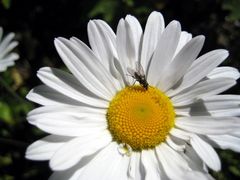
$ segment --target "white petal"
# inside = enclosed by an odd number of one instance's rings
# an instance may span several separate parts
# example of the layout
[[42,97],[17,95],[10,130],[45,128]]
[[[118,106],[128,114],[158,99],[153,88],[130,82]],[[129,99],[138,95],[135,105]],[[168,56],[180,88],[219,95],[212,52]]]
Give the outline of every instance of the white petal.
[[150,150],[143,150],[141,153],[141,162],[145,171],[145,180],[154,180],[161,179],[161,171],[158,163],[157,158],[154,152],[155,151],[148,149]]
[[[124,87],[124,84],[122,78],[119,73],[116,69],[114,61],[118,57],[116,47],[116,36],[112,30],[108,25],[108,24],[101,20],[94,20],[89,22],[88,27],[88,35],[91,47],[92,47],[93,51],[105,67],[112,75],[114,77],[120,81],[121,87]],[[120,86],[115,86],[117,87],[119,91]]]
[[192,135],[190,142],[192,146],[201,159],[205,162],[208,167],[215,171],[219,171],[221,168],[221,163],[219,158],[217,154],[213,148],[211,146],[196,135]]
[[104,21],[100,20],[93,20],[88,23],[88,35],[90,44],[92,49],[94,53],[99,59],[106,68],[107,69],[109,69],[109,64],[115,54],[116,57],[116,36],[112,30]]
[[181,106],[193,103],[195,101],[201,98],[210,96],[211,95],[215,95],[220,93],[228,89],[237,83],[236,82],[236,81],[232,79],[226,78],[219,78],[215,79],[212,79],[203,81],[197,84],[185,92],[179,94],[175,96],[171,99],[175,107],[176,106]]
[[82,159],[74,166],[68,169],[60,171],[56,171],[50,176],[49,180],[79,180],[79,176],[82,171],[84,166],[85,166],[95,157],[97,153],[94,154],[89,156],[88,156]]
[[13,39],[15,36],[15,34],[13,33],[9,33],[2,41],[0,44],[0,52],[1,54],[4,50],[9,44]]
[[193,148],[193,147],[189,145],[186,142],[186,148],[184,153],[181,153],[182,157],[187,161],[189,166],[193,171],[197,171],[204,172],[204,173],[208,172],[206,168],[204,167],[206,166],[202,160]]
[[231,135],[235,136],[239,138],[240,138],[240,131],[234,131],[236,132],[232,132]]
[[[93,53],[91,49],[85,44],[80,40],[74,37],[73,36],[70,40],[70,41],[65,41],[65,43],[68,42],[67,46],[68,46],[81,61],[86,68],[90,71],[90,75],[94,75],[97,80],[98,81],[102,83],[109,92],[114,93],[115,93],[118,88],[119,90],[119,83],[112,75],[109,71],[110,70],[106,68]],[[72,43],[69,43],[71,41]]]
[[96,119],[96,121],[103,121],[105,122],[106,109],[95,108],[82,106],[73,106],[63,105],[56,108],[55,106],[45,106],[37,108],[29,112],[28,115],[27,119],[33,123],[39,118],[41,119],[42,118],[55,117],[61,115],[65,116],[68,115],[70,120],[72,117],[72,119],[83,120],[87,118],[88,119]]
[[19,59],[19,55],[15,53],[11,53],[2,59],[0,59],[0,71],[2,71],[6,70],[7,67],[12,66],[16,63],[14,61],[18,59]]
[[180,151],[183,152],[185,148],[185,145],[180,145],[176,143],[168,136],[166,139],[166,143],[173,149],[176,151]]
[[231,67],[218,67],[216,68],[207,75],[207,76],[209,79],[218,78],[231,78],[236,80],[239,79],[240,75],[239,71],[235,68]]
[[32,124],[36,126],[44,131],[49,133],[52,134],[66,136],[72,136],[70,137],[80,136],[97,133],[98,132],[104,131],[107,127],[106,119],[105,115],[98,114],[82,113],[81,112],[77,113],[72,111],[70,112],[74,112],[69,114],[65,112],[59,113],[48,113],[40,115],[32,113],[27,117],[28,121]]
[[140,42],[142,34],[142,30],[140,25],[138,21],[132,16],[128,15],[127,17],[126,15],[126,20],[121,19],[119,22],[117,29],[117,35],[116,40],[117,46],[117,50],[120,62],[122,65],[125,72],[127,67],[134,67],[135,62],[138,60],[140,44]]
[[[26,97],[28,100],[32,101],[41,105],[48,105],[52,106],[52,105],[56,106],[63,105],[84,105],[83,103],[75,100],[60,93],[49,87],[45,85],[41,85],[36,87],[29,92]],[[107,107],[108,105],[107,101],[104,106],[104,104],[103,103],[103,107]]]
[[131,156],[130,155],[130,160],[128,170],[128,174],[129,180],[134,180],[139,179],[139,180],[144,178],[145,177],[144,173],[141,169],[140,166],[141,168],[140,163],[140,153],[138,152],[133,152]]
[[73,37],[69,40],[71,41],[64,41],[66,42],[72,42],[72,44],[70,43],[68,43],[68,46],[75,54],[81,61],[87,68],[90,72],[90,76],[91,75],[93,74],[98,81],[102,83],[103,83],[104,87],[108,89],[109,92],[116,93],[116,90],[118,90],[120,85],[119,86],[119,81],[114,78],[110,72],[97,58],[93,53],[91,49],[85,44],[80,40],[74,37]]
[[182,107],[175,107],[175,111],[176,115],[181,117],[182,116],[191,116],[190,113],[191,107],[184,107],[184,105],[182,109]]
[[128,15],[127,15],[125,19],[126,21],[127,35],[129,39],[126,42],[131,44],[130,47],[134,48],[129,50],[128,54],[130,59],[132,59],[132,62],[135,62],[139,60],[140,43],[142,40],[142,30],[141,26],[139,22],[134,16]]
[[223,110],[218,110],[210,111],[210,114],[215,117],[223,117],[236,116],[240,116],[240,111],[239,107],[237,108],[228,108],[227,110],[227,108]]
[[117,51],[119,58],[119,62],[123,70],[123,74],[126,74],[128,65],[129,66],[131,66],[126,50],[127,50],[127,46],[129,46],[130,45],[126,42],[127,40],[126,34],[127,34],[125,26],[125,20],[123,19],[121,19],[118,24],[117,29],[116,43]]
[[178,54],[181,49],[192,39],[192,34],[188,33],[189,32],[182,31],[180,37],[177,47],[174,55],[175,58],[176,54]]
[[132,78],[130,79],[128,75],[127,77],[127,67],[129,67],[131,66],[130,61],[127,54],[126,50],[126,46],[130,46],[128,45],[130,44],[126,43],[127,39],[126,37],[127,32],[126,31],[125,24],[126,24],[124,19],[121,19],[118,24],[117,28],[116,45],[116,46],[118,57],[113,59],[112,67],[116,68],[115,71],[117,70],[121,76],[121,77],[126,85],[128,85]]
[[154,11],[149,16],[146,25],[143,37],[142,49],[141,56],[141,64],[143,67],[145,72],[147,72],[147,68],[149,64],[149,62],[151,58],[159,40],[159,38],[163,31],[165,26],[165,23],[162,14],[158,12]]
[[2,69],[7,67],[10,66],[14,65],[15,63],[15,62],[11,60],[3,61],[1,58],[0,63],[0,68],[2,68]]
[[47,179],[50,180],[67,180],[65,179],[70,180],[79,180],[77,179],[79,178],[75,177],[74,176],[77,171],[76,169],[71,168],[65,171],[57,171],[53,172],[53,174]]
[[181,130],[177,128],[172,128],[170,132],[171,135],[173,136],[181,139],[187,141],[191,138],[190,137],[191,134],[185,131]]
[[95,158],[90,161],[83,169],[78,178],[81,179],[94,180],[98,179],[111,180],[127,180],[127,170],[129,162],[129,157],[127,156],[122,156],[118,153],[117,148],[117,144],[115,143],[111,143],[110,145],[97,154]]
[[240,119],[235,117],[221,117],[201,116],[196,116],[194,117],[181,117],[177,118],[175,123],[177,127],[178,127],[187,131],[200,134],[222,134],[229,133],[240,128]]
[[222,117],[239,116],[240,114],[240,107],[239,109],[240,101],[240,96],[236,95],[214,95],[216,96],[212,96],[206,97],[187,107],[179,108],[175,108],[175,110],[176,114],[186,116],[205,116],[209,115],[216,117]]
[[171,179],[186,180],[183,178],[181,178],[186,172],[191,170],[186,161],[182,158],[180,154],[179,154],[173,150],[168,146],[164,143],[161,143],[156,149],[156,151],[159,163],[162,164],[163,168],[169,179]]
[[169,90],[171,91],[166,93],[169,94],[167,95],[172,96],[176,94],[193,85],[198,82],[206,76],[210,72],[227,58],[228,54],[229,53],[225,50],[219,49],[221,50],[215,50],[207,53],[195,60],[187,72],[183,77],[181,81],[181,83],[179,87],[173,90]]
[[[203,102],[211,103],[220,103],[220,104],[224,103],[224,104],[228,102],[229,104],[230,102],[234,104],[234,105],[239,104],[240,104],[240,96],[238,95],[234,95],[229,94],[225,95],[219,95],[211,96],[203,98],[201,98],[205,101]],[[213,104],[215,105],[217,104]]]
[[126,85],[130,85],[132,84],[134,80],[132,77],[126,75],[128,74],[127,69],[129,67],[134,68],[135,64],[135,62],[139,60],[140,42],[141,42],[142,34],[142,30],[140,25],[138,21],[132,16],[128,15],[127,17],[126,15],[126,20],[121,19],[119,22],[117,29],[116,46],[117,46],[118,60],[115,60],[115,65],[116,67],[122,75],[123,80]]
[[4,58],[7,54],[15,48],[18,44],[18,42],[14,41],[10,43],[0,54],[0,59]]
[[16,53],[11,53],[5,56],[6,57],[1,58],[1,61],[0,62],[3,64],[14,61],[18,59],[19,59],[19,55]]
[[49,160],[60,147],[64,144],[72,139],[71,137],[58,136],[54,135],[50,135],[37,141],[33,143],[27,148],[25,156],[27,159],[36,160]]
[[127,77],[124,71],[122,66],[116,58],[113,58],[111,62],[110,60],[109,70],[114,78],[118,80],[120,86],[117,88],[121,88],[119,90],[123,89],[125,86],[126,83],[127,85],[126,77]]
[[214,96],[203,98],[203,101],[205,106],[210,113],[214,116],[240,116],[240,96],[238,95],[217,95],[219,96]]
[[48,86],[53,89],[77,101],[79,101],[86,104],[94,106],[99,105],[101,106],[107,103],[103,100],[97,97],[93,94],[87,89],[73,76],[72,75],[60,70],[46,67],[47,68],[41,68],[38,72],[38,76],[41,80],[43,82]]
[[185,180],[194,180],[192,179],[197,180],[214,180],[214,178],[209,174],[196,171],[187,171],[189,172],[185,172],[185,173],[181,178]]
[[92,136],[83,137],[79,137],[74,139],[69,142],[64,144],[54,155],[51,159],[50,162],[50,167],[54,170],[64,170],[69,168],[73,166],[78,163],[81,159],[87,156],[91,155],[95,153],[106,146],[111,142],[111,138],[110,134],[106,131],[103,133],[99,133]]
[[[0,72],[2,72],[6,70],[7,68],[5,65],[3,68],[3,65],[2,67],[0,62]],[[10,64],[10,66],[11,66],[11,65]]]
[[172,59],[178,43],[180,37],[181,29],[180,23],[176,21],[172,21],[172,22],[168,24],[168,25],[161,35],[159,39],[148,70],[147,74],[147,78],[148,82],[152,85],[156,85],[158,83],[159,79],[163,74],[163,72],[166,66],[170,63]]
[[227,117],[236,116],[240,116],[240,109],[237,107],[229,108],[231,107],[226,107],[226,109],[222,109],[208,110],[203,106],[202,105],[200,106],[194,106],[194,109],[189,108],[179,109],[175,109],[176,114],[182,116],[205,116],[222,117]]
[[237,152],[240,152],[240,138],[230,135],[208,135],[207,137],[211,138],[209,139],[211,140],[217,144],[221,149],[230,149]]
[[204,36],[197,36],[188,42],[181,50],[176,56],[170,64],[165,68],[163,73],[159,81],[158,86],[162,91],[166,91],[167,90],[176,84],[179,79],[181,79],[188,69],[192,64],[195,59],[198,55],[202,48],[204,41]]
[[81,83],[86,86],[86,88],[90,90],[92,92],[100,97],[107,99],[111,99],[114,90],[111,88],[115,87],[110,85],[109,84],[106,80],[106,76],[104,76],[104,72],[105,70],[102,71],[100,67],[101,67],[100,62],[96,58],[86,46],[82,44],[82,48],[78,48],[78,46],[72,42],[62,38],[57,38],[59,39],[55,39],[55,45],[58,52],[64,62],[68,68]]
[[0,59],[0,72],[2,72],[6,70],[8,66],[9,67],[12,66],[16,63],[13,61],[1,61]]

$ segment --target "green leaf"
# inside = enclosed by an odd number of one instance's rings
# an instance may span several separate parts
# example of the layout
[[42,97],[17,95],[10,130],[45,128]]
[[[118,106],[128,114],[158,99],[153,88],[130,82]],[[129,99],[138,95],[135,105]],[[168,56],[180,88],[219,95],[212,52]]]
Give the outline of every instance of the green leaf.
[[229,11],[229,15],[227,16],[227,20],[231,21],[235,21],[240,20],[240,1],[238,0],[226,0],[225,2],[224,0],[222,7],[224,10],[228,10]]
[[118,5],[119,2],[118,1],[106,0],[100,0],[93,8],[89,13],[88,15],[90,18],[94,18],[94,17],[99,15],[103,16],[103,19],[108,22],[111,22],[113,19],[115,15],[116,9]]
[[9,9],[11,5],[11,0],[2,0],[2,3],[5,9]]
[[238,177],[240,177],[240,169],[239,171],[238,167],[234,166],[230,166],[229,168],[230,172],[231,172]]
[[10,125],[14,124],[14,122],[12,118],[12,115],[11,108],[8,106],[9,105],[3,102],[0,102],[0,119],[1,119],[6,123]]
[[124,0],[124,1],[128,7],[133,7],[134,5],[134,0]]
[[9,154],[4,155],[6,156],[0,156],[0,167],[2,167],[10,165],[12,162],[11,155]]

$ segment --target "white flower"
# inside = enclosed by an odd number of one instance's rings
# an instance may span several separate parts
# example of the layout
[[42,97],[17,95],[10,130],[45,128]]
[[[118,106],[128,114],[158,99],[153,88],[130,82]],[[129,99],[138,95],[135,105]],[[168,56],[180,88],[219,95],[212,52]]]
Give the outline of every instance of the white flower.
[[[31,111],[27,118],[29,122],[51,135],[37,141],[28,147],[26,154],[26,158],[34,160],[49,160],[51,169],[55,171],[49,179],[76,179],[91,180],[102,179],[137,180],[144,179],[148,180],[167,179],[181,180],[196,179],[203,180],[212,178],[208,173],[208,168],[218,172],[221,168],[220,159],[212,146],[224,149],[231,149],[240,153],[240,119],[235,116],[240,116],[240,96],[234,95],[216,95],[234,86],[240,74],[235,68],[227,67],[216,67],[227,58],[228,52],[222,49],[214,50],[197,58],[204,42],[204,36],[193,37],[189,33],[182,31],[179,22],[175,21],[170,22],[165,28],[163,16],[157,12],[152,12],[148,19],[144,33],[137,19],[129,15],[119,21],[116,35],[104,21],[98,20],[90,21],[88,25],[88,33],[91,49],[78,39],[73,37],[69,40],[59,37],[55,41],[56,50],[72,74],[57,69],[45,67],[38,71],[38,76],[44,84],[35,88],[28,94],[27,98],[43,106]],[[139,66],[139,61],[143,68],[134,66]],[[139,80],[134,84],[135,79]]]
[[14,33],[9,33],[6,37],[2,39],[3,31],[2,27],[0,27],[0,72],[6,71],[7,67],[11,66],[15,64],[14,61],[18,59],[19,58],[18,54],[11,52],[18,44],[18,42],[16,41],[12,41],[15,35]]

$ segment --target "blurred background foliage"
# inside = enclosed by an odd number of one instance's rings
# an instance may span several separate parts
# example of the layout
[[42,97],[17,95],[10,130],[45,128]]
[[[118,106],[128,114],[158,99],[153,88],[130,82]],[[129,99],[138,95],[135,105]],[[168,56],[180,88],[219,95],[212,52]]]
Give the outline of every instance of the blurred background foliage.
[[[127,14],[135,15],[140,21],[144,25],[149,14],[154,10],[162,12],[167,23],[174,19],[179,20],[182,25],[182,29],[192,33],[193,35],[204,34],[207,38],[202,53],[218,48],[224,48],[229,50],[230,56],[224,65],[228,65],[233,66],[239,69],[240,65],[240,0],[209,0],[205,1],[197,0],[147,0],[80,0],[53,0],[49,1],[39,0],[0,0],[0,24],[4,29],[5,35],[9,32],[16,32],[16,39],[20,44],[15,50],[21,56],[16,65],[10,68],[6,71],[1,73],[0,78],[0,180],[19,180],[23,179],[30,180],[47,179],[51,173],[47,162],[39,162],[29,161],[24,158],[25,148],[32,142],[46,135],[36,128],[29,125],[26,121],[26,114],[37,105],[27,101],[25,97],[29,90],[35,86],[41,84],[36,75],[37,70],[42,67],[47,66],[61,68],[65,68],[57,53],[54,48],[53,41],[55,37],[62,36],[68,38],[74,35],[87,43],[87,34],[86,29],[89,19],[103,19],[109,23],[115,31],[119,19]],[[222,160],[222,171],[218,173],[210,172],[219,180],[230,180],[240,179],[240,155],[231,151],[224,151],[218,150]],[[227,92],[232,93],[239,94],[240,87],[236,86]]]

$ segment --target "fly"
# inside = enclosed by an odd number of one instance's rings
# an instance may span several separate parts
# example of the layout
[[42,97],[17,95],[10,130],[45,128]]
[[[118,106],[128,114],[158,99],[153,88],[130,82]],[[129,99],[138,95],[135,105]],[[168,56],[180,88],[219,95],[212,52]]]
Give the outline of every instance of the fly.
[[136,65],[135,70],[131,68],[128,67],[127,70],[131,77],[135,79],[137,81],[138,81],[141,86],[146,90],[148,90],[148,83],[146,79],[146,78],[142,65],[141,66],[140,62],[136,62]]

